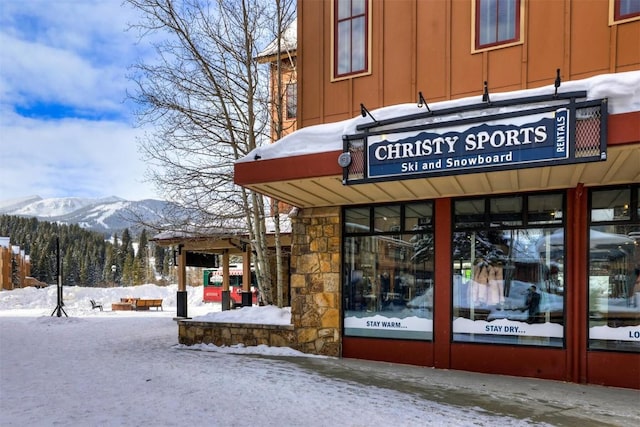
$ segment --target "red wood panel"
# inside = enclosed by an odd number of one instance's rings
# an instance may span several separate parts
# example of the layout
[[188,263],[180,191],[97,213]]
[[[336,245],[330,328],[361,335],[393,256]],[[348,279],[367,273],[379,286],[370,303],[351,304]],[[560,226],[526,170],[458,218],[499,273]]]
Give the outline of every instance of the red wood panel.
[[608,125],[607,129],[608,133],[607,145],[614,145],[632,143],[640,143],[640,112],[630,112],[630,113],[610,115],[608,117]]
[[632,353],[596,352],[591,352],[588,356],[588,375],[589,383],[594,384],[598,384],[610,386],[640,389],[640,355]]
[[342,175],[342,169],[338,164],[337,160],[342,151],[335,151],[333,152],[325,152],[308,155],[294,156],[289,157],[236,163],[234,166],[234,182],[239,185],[246,185],[270,182],[291,180],[325,176]]
[[564,380],[566,368],[565,359],[565,351],[561,349],[498,345],[467,344],[453,344],[451,348],[451,369],[506,375],[541,378],[542,379]]
[[343,337],[342,357],[408,364],[420,366],[433,366],[433,359],[431,356],[433,352],[433,344],[424,341],[402,340],[350,337]]

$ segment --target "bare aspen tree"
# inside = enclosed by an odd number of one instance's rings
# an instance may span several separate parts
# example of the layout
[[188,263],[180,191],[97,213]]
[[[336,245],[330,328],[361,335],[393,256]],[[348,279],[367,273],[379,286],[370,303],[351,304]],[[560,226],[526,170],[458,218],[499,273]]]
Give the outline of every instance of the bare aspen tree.
[[142,38],[153,44],[156,54],[133,65],[131,78],[136,84],[136,91],[130,96],[141,106],[138,115],[141,125],[149,125],[147,134],[140,142],[140,150],[149,164],[149,178],[166,196],[167,200],[175,202],[181,210],[171,221],[171,229],[203,232],[248,233],[255,256],[254,263],[261,295],[266,304],[272,304],[272,289],[266,233],[265,201],[263,196],[235,185],[233,181],[233,164],[259,145],[268,143],[269,110],[267,76],[255,59],[259,44],[272,35],[268,28],[281,28],[280,16],[272,0],[125,0],[142,14],[142,21],[132,24]]
[[[284,112],[288,101],[285,95],[283,76],[286,72],[287,76],[295,75],[296,64],[291,56],[289,40],[282,40],[285,33],[285,23],[293,21],[295,14],[295,9],[292,1],[282,0],[275,0],[276,25],[274,37],[275,43],[275,61],[272,65],[272,72],[275,76],[275,81],[270,82],[275,86],[271,91],[271,106],[270,111],[273,115],[271,119],[272,127],[272,135],[275,141],[281,139],[285,133],[284,125],[285,121]],[[276,302],[278,307],[283,307],[284,285],[283,254],[280,236],[281,232],[280,219],[280,202],[273,199],[271,203],[275,229],[276,265]],[[283,64],[287,64],[287,70],[283,69]]]

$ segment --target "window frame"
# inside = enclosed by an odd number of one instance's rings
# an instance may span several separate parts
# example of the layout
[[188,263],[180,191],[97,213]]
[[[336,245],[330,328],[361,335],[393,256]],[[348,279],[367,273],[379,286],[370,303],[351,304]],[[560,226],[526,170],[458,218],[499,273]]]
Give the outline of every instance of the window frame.
[[[640,184],[624,184],[616,186],[593,187],[589,189],[588,200],[587,217],[589,237],[588,242],[590,252],[592,248],[591,231],[606,228],[616,228],[605,232],[619,233],[618,228],[625,228],[632,229],[640,225]],[[597,296],[593,293],[597,288],[597,284],[592,284],[592,268],[599,263],[588,258],[586,270],[587,278],[587,310],[586,314],[587,334],[587,351],[602,351],[625,352],[640,354],[640,348],[636,340],[621,340],[614,332],[610,332],[605,339],[601,336],[591,336],[601,326],[605,326],[623,330],[628,327],[638,327],[638,323],[631,325],[632,321],[637,319],[629,319],[624,323],[620,323],[620,319],[615,317],[608,318],[612,311],[608,303],[606,312],[607,318],[605,325],[600,325],[601,319],[591,317],[591,308],[596,306]],[[628,190],[628,204],[623,205],[623,209],[627,209],[628,216],[621,215],[608,218],[594,218],[594,197],[596,193],[621,192]],[[611,273],[615,273],[615,279],[626,274],[618,268],[609,268],[610,280],[608,286],[618,289],[615,283],[611,284]],[[624,307],[625,313],[629,306],[637,308],[633,303],[634,295],[627,295],[627,304],[632,303]],[[633,278],[632,271],[627,269],[628,277]],[[611,206],[611,210],[615,212],[616,206]],[[621,298],[612,295],[609,299]],[[631,336],[631,331],[622,333],[626,337],[627,332]],[[630,282],[632,288],[634,283]],[[632,298],[631,303],[628,298]]]
[[640,20],[640,11],[630,14],[625,15],[621,15],[620,8],[621,2],[626,0],[609,0],[609,26]]
[[[380,329],[377,325],[365,326],[351,323],[347,325],[347,319],[364,318],[356,313],[366,316],[365,320],[371,316],[381,316],[391,321],[407,321],[403,316],[401,320],[396,319],[397,312],[385,310],[383,300],[390,304],[401,303],[408,289],[417,290],[422,287],[424,294],[415,294],[413,298],[424,296],[425,309],[430,298],[431,304],[422,315],[415,315],[423,322],[432,323],[435,308],[433,304],[435,269],[434,257],[430,260],[414,261],[404,257],[405,253],[400,247],[412,242],[414,238],[423,238],[432,246],[431,257],[435,256],[435,200],[418,200],[417,201],[347,206],[341,208],[342,228],[341,251],[341,316],[343,337],[387,339],[402,339],[415,341],[432,342],[434,338],[432,326],[415,324],[400,328]],[[370,279],[384,273],[391,273],[386,276],[388,280],[386,288],[381,281],[370,288],[380,296],[372,301],[379,301],[372,307],[364,307],[356,302],[355,296],[362,295],[353,279],[360,281],[364,278]],[[394,289],[399,281],[406,283],[403,278],[411,278],[416,281],[402,291]],[[349,257],[355,255],[363,262],[367,257],[361,258],[365,253],[369,254],[368,262],[350,263]],[[405,269],[409,264],[417,266],[422,263],[425,269],[417,270]],[[375,271],[375,276],[368,274],[367,267]],[[392,293],[382,297],[390,288]],[[402,243],[395,249],[394,242]],[[349,219],[353,220],[351,227],[347,223]],[[431,269],[427,269],[427,264],[431,264]],[[419,215],[426,212],[427,216]],[[388,221],[387,226],[381,226]]]
[[[366,27],[364,31],[364,68],[354,71],[352,70],[346,73],[338,73],[338,66],[339,63],[338,58],[338,3],[341,1],[347,1],[351,2],[354,0],[332,0],[332,18],[331,41],[331,82],[338,81],[371,74],[371,41],[372,35],[371,14],[372,0],[364,0],[364,18]],[[352,14],[348,19],[354,19]],[[353,53],[350,47],[350,53]]]
[[[477,232],[487,234],[496,231],[512,230],[517,233],[524,232],[532,229],[546,231],[562,229],[565,236],[568,225],[566,216],[568,199],[567,191],[559,190],[550,190],[542,192],[528,192],[497,195],[460,197],[453,200],[451,209],[452,237],[455,241],[456,236]],[[512,336],[489,333],[485,334],[457,330],[453,323],[451,325],[451,343],[476,344],[529,346],[566,349],[568,337],[566,333],[568,302],[566,292],[562,291],[562,322],[551,322],[561,325],[563,330],[562,337],[550,335],[549,336],[539,335],[523,336],[521,340],[516,336]],[[539,197],[560,197],[561,216],[544,223],[539,221],[535,212],[530,209],[529,199]],[[521,223],[517,224],[510,220],[503,224],[496,225],[496,220],[500,220],[501,214],[492,210],[492,200],[505,200],[509,197],[522,197]],[[452,280],[450,284],[452,297],[451,304],[451,323],[455,322],[457,318],[467,319],[466,315],[456,317],[456,310],[465,309],[465,305],[456,305],[456,288],[461,289],[460,282],[456,283],[456,267],[455,244],[452,244],[451,251],[452,267],[451,274]],[[473,215],[468,216],[472,221],[460,224],[459,219],[464,219],[465,215],[459,215],[456,211],[456,203],[477,202],[474,207],[478,211],[476,215],[477,220],[473,220]],[[562,249],[566,256],[567,246],[563,244]],[[506,290],[506,266],[505,268],[504,286]],[[484,320],[471,318],[472,322]],[[566,279],[563,272],[561,283]],[[458,267],[462,270],[462,260]],[[540,292],[543,289],[536,283]],[[518,322],[518,319],[510,319],[505,319]],[[466,277],[462,273],[458,277]],[[503,310],[510,310],[507,306]],[[538,340],[546,340],[544,343]]]
[[[297,82],[291,82],[286,84],[285,89],[285,120],[296,120],[297,116]],[[291,108],[293,108],[293,114],[291,114]],[[293,93],[290,92],[292,87]]]
[[479,23],[480,15],[479,11],[480,5],[483,0],[472,0],[471,5],[471,12],[472,16],[471,23],[472,27],[471,32],[471,53],[478,53],[498,49],[524,44],[525,14],[525,4],[526,0],[513,0],[516,2],[515,15],[515,37],[507,40],[493,42],[488,44],[480,45],[479,36]]

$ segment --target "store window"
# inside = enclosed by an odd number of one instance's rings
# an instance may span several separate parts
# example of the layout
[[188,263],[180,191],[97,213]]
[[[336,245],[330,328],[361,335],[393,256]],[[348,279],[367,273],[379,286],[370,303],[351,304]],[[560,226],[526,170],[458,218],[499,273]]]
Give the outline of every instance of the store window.
[[611,23],[625,22],[629,20],[640,19],[640,0],[610,0],[610,19]]
[[590,190],[589,273],[589,349],[595,349],[640,352],[640,185]]
[[334,50],[334,64],[333,75],[335,79],[368,73],[369,61],[369,20],[370,0],[334,0],[334,26],[333,30]]
[[564,196],[561,192],[540,194],[464,199],[454,201],[454,229],[452,245],[453,275],[453,340],[457,342],[497,343],[562,347],[564,343],[564,228]]
[[472,3],[472,9],[474,16],[474,43],[473,50],[478,51],[496,47],[521,43],[521,32],[523,8],[523,4],[524,0],[474,0]]
[[433,218],[433,206],[431,202],[414,203],[344,208],[343,279],[344,335],[348,336],[431,340],[433,335],[434,249]]
[[297,83],[288,83],[286,86],[286,119],[289,120],[296,119],[297,109]]

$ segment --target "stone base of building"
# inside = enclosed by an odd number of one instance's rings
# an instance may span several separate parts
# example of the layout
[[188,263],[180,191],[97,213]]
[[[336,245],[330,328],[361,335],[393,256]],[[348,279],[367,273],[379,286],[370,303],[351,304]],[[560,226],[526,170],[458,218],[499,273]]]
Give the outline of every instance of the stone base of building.
[[275,347],[288,347],[298,350],[297,340],[293,325],[267,325],[232,323],[225,323],[203,322],[187,320],[179,320],[179,343],[184,345],[205,344],[213,344],[217,346],[230,346],[241,344],[248,346],[265,345]]

